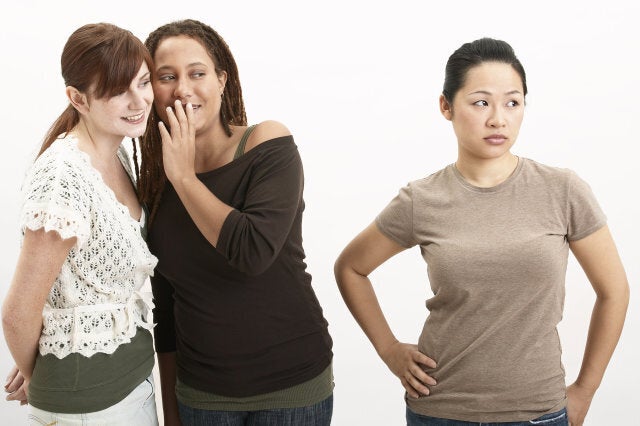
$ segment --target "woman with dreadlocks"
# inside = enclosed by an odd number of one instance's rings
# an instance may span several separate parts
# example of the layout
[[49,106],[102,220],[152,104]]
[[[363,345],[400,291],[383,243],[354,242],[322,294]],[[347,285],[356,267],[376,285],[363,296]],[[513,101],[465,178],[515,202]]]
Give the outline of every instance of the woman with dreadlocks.
[[151,33],[145,42],[155,62],[153,81],[155,110],[141,145],[142,159],[139,193],[150,208],[149,246],[159,260],[152,283],[154,295],[155,342],[160,368],[165,424],[244,424],[329,425],[332,412],[332,343],[321,308],[311,286],[311,277],[306,271],[301,232],[303,208],[303,169],[294,139],[284,125],[271,120],[248,127],[236,63],[225,41],[210,27],[193,19],[165,24]]

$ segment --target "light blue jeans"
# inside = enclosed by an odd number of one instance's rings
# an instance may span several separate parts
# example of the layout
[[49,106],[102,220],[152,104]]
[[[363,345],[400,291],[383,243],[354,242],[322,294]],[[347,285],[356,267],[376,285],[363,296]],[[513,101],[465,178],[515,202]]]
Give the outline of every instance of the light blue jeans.
[[178,401],[180,417],[183,426],[330,426],[333,408],[333,395],[316,404],[304,407],[251,411],[219,411],[198,409],[186,406]]
[[544,426],[568,426],[568,417],[565,409],[552,413],[544,415],[533,420],[520,422],[480,423],[446,419],[432,417],[416,414],[407,407],[406,414],[407,426],[529,426],[533,425]]
[[153,377],[150,376],[121,401],[101,411],[77,414],[53,413],[30,406],[30,412],[28,418],[28,425],[33,426],[53,425],[60,426],[122,426],[126,425],[145,426],[158,426],[158,421],[156,409]]

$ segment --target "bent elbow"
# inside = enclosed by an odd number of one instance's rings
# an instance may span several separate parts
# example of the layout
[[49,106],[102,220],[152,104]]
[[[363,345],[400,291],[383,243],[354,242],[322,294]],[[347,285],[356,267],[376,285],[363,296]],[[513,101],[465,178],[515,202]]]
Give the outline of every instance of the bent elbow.
[[16,316],[13,310],[5,305],[2,306],[2,327],[5,333],[5,334],[11,332],[15,332],[19,322],[19,320]]
[[264,273],[272,266],[275,261],[276,256],[271,256],[267,257],[259,258],[255,258],[240,263],[236,265],[236,268],[245,274],[249,276],[254,277],[258,276]]

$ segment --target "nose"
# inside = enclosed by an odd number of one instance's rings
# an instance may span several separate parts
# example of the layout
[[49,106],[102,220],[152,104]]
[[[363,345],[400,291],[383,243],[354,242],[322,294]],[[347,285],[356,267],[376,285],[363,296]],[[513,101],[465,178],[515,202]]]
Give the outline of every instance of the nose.
[[130,105],[131,109],[143,109],[147,107],[153,100],[153,96],[151,91],[151,95],[150,95],[144,91],[133,91],[130,98]]
[[174,97],[178,99],[183,100],[188,99],[191,95],[191,89],[188,83],[189,82],[184,79],[178,79],[174,90]]
[[506,123],[504,112],[498,107],[494,107],[492,111],[487,123],[489,127],[496,128],[501,127],[505,127]]

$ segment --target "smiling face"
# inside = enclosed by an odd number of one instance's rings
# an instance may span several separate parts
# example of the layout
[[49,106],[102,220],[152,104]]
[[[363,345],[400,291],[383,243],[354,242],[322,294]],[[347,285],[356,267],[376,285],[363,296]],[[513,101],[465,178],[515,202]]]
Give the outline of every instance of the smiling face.
[[196,122],[196,135],[201,136],[210,132],[220,123],[220,117],[221,99],[226,81],[226,72],[217,72],[214,62],[200,42],[193,38],[185,36],[175,36],[164,39],[160,42],[154,55],[155,71],[153,86],[155,97],[155,107],[161,120],[167,124],[166,106],[174,106],[175,100],[180,100],[184,106],[189,102],[193,105]]
[[83,116],[91,130],[93,137],[107,137],[111,139],[121,139],[125,137],[139,137],[144,133],[153,101],[153,92],[150,79],[150,72],[147,64],[143,62],[138,72],[125,92],[114,96],[98,99],[88,96],[86,111],[83,112]]
[[442,95],[440,100],[441,111],[445,118],[451,121],[458,140],[459,156],[468,159],[491,159],[510,154],[510,148],[516,141],[524,114],[524,91],[521,77],[510,64],[498,62],[485,62],[467,71],[465,83],[455,94],[451,105]]

